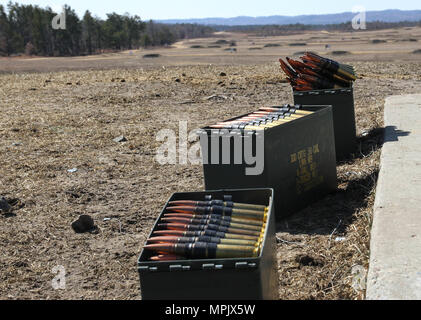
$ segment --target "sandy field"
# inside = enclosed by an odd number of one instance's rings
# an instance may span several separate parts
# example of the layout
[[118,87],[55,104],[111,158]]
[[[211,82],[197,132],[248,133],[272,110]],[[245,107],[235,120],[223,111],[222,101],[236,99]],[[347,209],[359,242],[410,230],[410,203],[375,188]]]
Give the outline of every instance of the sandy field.
[[[140,288],[136,265],[138,255],[164,203],[173,192],[204,190],[202,166],[184,165],[161,165],[154,159],[161,142],[155,140],[160,129],[179,131],[179,121],[187,121],[189,131],[265,106],[292,103],[292,92],[279,68],[278,58],[308,49],[324,54],[334,51],[348,51],[346,55],[330,56],[340,61],[354,65],[360,77],[354,86],[359,149],[351,158],[338,164],[339,190],[283,222],[278,231],[279,293],[281,299],[365,299],[364,279],[368,266],[371,221],[383,134],[383,107],[385,96],[421,92],[421,54],[411,53],[421,47],[421,28],[358,33],[330,33],[318,32],[278,37],[264,38],[222,33],[212,38],[183,41],[170,48],[143,50],[96,56],[71,58],[0,58],[0,192],[14,208],[13,214],[0,214],[0,299],[140,299]],[[94,233],[75,234],[70,224],[82,214],[92,215],[98,228]],[[59,265],[65,268],[66,289],[56,291],[51,284],[57,274],[52,271]],[[237,52],[224,51],[229,47],[209,48],[219,39],[236,40]],[[118,143],[112,140],[123,134],[128,142]],[[142,58],[149,53],[161,54],[159,58]],[[291,46],[290,43],[307,43],[303,46]],[[263,47],[267,44],[279,44],[279,47]],[[386,40],[380,43],[371,43],[374,39]],[[191,49],[193,44],[204,48]]]

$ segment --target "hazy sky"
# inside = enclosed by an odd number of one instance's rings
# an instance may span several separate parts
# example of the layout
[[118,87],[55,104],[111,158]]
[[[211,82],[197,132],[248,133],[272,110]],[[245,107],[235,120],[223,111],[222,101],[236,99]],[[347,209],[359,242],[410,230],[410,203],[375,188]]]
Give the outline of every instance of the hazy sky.
[[[361,0],[357,1],[351,0],[344,1],[338,0],[298,0],[203,0],[84,0],[14,0],[14,2],[25,4],[36,4],[42,7],[49,6],[57,11],[64,3],[75,9],[79,16],[82,16],[85,10],[89,10],[93,13],[104,18],[107,13],[116,12],[121,14],[128,12],[133,15],[137,13],[143,20],[152,19],[176,19],[193,18],[216,17],[234,17],[242,15],[253,16],[284,15],[319,14],[347,12],[352,11],[353,6],[364,6],[368,11],[375,10],[395,9],[408,10],[421,9],[421,0],[403,0],[399,1],[393,0]],[[6,5],[9,0],[0,0],[0,4]]]

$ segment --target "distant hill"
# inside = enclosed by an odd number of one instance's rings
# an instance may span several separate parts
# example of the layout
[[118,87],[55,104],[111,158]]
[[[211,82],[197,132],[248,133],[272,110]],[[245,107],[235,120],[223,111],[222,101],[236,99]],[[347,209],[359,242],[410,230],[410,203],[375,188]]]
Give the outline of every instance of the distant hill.
[[[262,17],[254,17],[242,16],[231,18],[214,18],[167,20],[157,20],[156,22],[169,24],[184,23],[190,23],[206,25],[232,26],[255,25],[269,25],[273,24],[280,25],[297,24],[295,23],[314,25],[337,24],[350,22],[357,14],[350,12],[346,12],[344,13],[333,14],[311,15],[289,16],[279,16],[281,15]],[[386,10],[382,11],[368,11],[366,15],[368,23],[378,21],[396,23],[394,22],[413,21],[421,21],[421,10],[401,11],[403,10]]]

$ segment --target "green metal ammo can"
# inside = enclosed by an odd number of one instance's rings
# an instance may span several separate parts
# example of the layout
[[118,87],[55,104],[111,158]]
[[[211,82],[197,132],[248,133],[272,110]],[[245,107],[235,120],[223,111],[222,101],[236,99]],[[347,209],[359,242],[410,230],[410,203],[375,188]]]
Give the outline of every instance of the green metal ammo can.
[[355,152],[356,146],[356,126],[353,87],[352,88],[303,91],[302,92],[296,91],[293,92],[294,100],[294,104],[307,105],[332,105],[333,109],[333,117],[335,141],[336,153],[336,157],[338,161],[345,159]]
[[216,200],[223,199],[224,195],[231,195],[233,202],[263,205],[268,207],[267,221],[261,250],[258,257],[250,258],[241,258],[167,261],[157,262],[149,261],[154,254],[147,250],[142,251],[138,261],[138,269],[140,280],[142,300],[275,300],[279,299],[279,284],[278,267],[276,253],[276,243],[274,205],[273,201],[274,193],[273,189],[251,189],[249,190],[228,190],[186,193],[175,193],[169,200],[156,223],[151,233],[150,238],[154,232],[160,230],[159,221],[165,213],[165,209],[169,202],[188,199],[202,201],[209,196]]
[[[205,185],[207,190],[247,188],[273,188],[275,192],[274,198],[277,223],[286,217],[304,208],[328,194],[337,190],[337,183],[336,159],[332,115],[332,107],[324,105],[318,106],[304,106],[300,108],[314,113],[287,123],[258,132],[236,131],[232,135],[221,134],[218,143],[218,131],[209,127],[199,130],[203,161]],[[252,164],[245,151],[250,144],[253,148],[252,152],[256,159],[256,164]],[[238,150],[244,151],[243,155],[240,160]]]

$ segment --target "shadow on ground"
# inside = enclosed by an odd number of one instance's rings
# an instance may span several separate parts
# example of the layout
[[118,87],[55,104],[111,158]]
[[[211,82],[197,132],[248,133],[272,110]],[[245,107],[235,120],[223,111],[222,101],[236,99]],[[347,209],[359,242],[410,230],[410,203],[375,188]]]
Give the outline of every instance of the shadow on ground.
[[338,164],[348,163],[360,159],[365,158],[382,147],[384,142],[385,128],[375,128],[367,132],[363,134],[363,135],[357,138],[355,151],[349,155],[349,157],[343,159],[342,161],[338,162]]
[[361,208],[367,207],[368,203],[367,199],[377,182],[378,175],[379,171],[377,170],[371,174],[360,178],[353,179],[348,181],[348,187],[344,190],[339,190],[335,193],[328,196],[291,217],[286,219],[277,225],[277,232],[285,232],[290,234],[325,235],[332,234],[336,229],[336,234],[343,234],[347,228],[353,221],[355,213]]
[[399,141],[399,137],[409,136],[412,133],[408,131],[403,131],[396,128],[398,127],[395,126],[389,126],[385,128],[384,139],[384,143],[391,142],[395,142]]
[[391,142],[399,141],[399,137],[409,136],[411,133],[407,131],[398,130],[396,126],[389,126],[385,128],[377,128],[373,129],[368,132],[357,138],[356,149],[355,153],[353,153],[347,158],[340,162],[338,164],[349,162],[354,160],[359,159],[365,158],[382,147],[384,143]]

